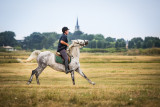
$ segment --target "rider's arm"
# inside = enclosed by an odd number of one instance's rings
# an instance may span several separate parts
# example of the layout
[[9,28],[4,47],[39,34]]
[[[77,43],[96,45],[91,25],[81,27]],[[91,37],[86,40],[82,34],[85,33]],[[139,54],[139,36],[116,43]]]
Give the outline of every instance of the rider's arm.
[[60,43],[65,45],[69,46],[69,44],[65,42],[62,40],[61,39]]

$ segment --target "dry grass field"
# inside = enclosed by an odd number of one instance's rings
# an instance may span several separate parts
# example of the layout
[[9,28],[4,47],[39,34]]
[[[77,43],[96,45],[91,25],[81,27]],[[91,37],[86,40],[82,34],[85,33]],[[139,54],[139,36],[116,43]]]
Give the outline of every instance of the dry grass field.
[[35,77],[30,85],[26,85],[26,83],[30,77],[31,71],[37,67],[37,63],[33,61],[29,63],[23,63],[24,60],[29,56],[30,52],[21,52],[17,53],[0,53],[0,107],[28,107],[32,106],[41,107],[59,107],[63,106],[67,107],[71,106],[76,107],[82,106],[83,107],[117,107],[121,106],[140,107],[160,107],[160,56],[135,56],[111,55],[100,53],[82,53],[80,59],[81,64],[81,68],[86,75],[90,79],[96,83],[96,85],[91,85],[82,77],[79,74],[75,73],[75,80],[76,84],[74,87],[72,84],[71,75],[60,72],[55,71],[48,67],[42,72],[39,78],[40,80],[40,85],[37,85]]

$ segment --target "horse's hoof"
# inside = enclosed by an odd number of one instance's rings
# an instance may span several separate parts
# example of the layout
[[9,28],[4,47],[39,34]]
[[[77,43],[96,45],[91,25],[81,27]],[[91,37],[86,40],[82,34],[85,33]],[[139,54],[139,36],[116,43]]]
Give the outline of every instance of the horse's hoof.
[[95,82],[92,82],[92,85],[95,85]]
[[40,85],[40,83],[37,83],[37,85]]
[[28,85],[31,83],[29,82],[25,83]]

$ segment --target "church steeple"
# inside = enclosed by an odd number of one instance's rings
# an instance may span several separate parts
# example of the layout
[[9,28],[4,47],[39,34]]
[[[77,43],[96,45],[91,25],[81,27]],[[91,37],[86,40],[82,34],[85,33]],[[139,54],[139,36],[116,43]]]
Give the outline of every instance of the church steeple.
[[78,24],[78,16],[77,18],[77,22],[75,27],[75,31],[80,31],[80,26]]

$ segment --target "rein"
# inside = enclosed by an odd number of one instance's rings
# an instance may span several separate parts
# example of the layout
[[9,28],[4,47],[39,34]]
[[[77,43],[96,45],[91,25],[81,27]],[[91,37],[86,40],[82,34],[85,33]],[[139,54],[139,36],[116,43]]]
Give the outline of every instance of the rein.
[[[84,47],[85,45],[86,44],[82,45],[81,45],[78,40],[79,39],[76,39],[78,43],[78,46],[77,44],[73,45],[75,44],[71,44],[69,47],[69,49],[67,49],[68,52],[72,58],[74,58],[72,54],[70,53],[71,49],[70,48],[74,47],[78,47],[80,44],[80,46]],[[84,42],[85,43],[85,39]]]

